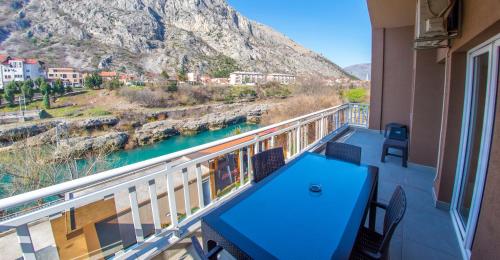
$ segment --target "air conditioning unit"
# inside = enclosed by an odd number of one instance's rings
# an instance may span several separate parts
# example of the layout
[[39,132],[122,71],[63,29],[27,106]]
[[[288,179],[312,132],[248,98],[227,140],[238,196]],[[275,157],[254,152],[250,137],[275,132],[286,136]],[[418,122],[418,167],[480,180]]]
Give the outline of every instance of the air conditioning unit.
[[457,37],[459,33],[460,20],[461,2],[460,0],[418,0],[417,3],[415,49],[422,49],[448,47],[448,40]]

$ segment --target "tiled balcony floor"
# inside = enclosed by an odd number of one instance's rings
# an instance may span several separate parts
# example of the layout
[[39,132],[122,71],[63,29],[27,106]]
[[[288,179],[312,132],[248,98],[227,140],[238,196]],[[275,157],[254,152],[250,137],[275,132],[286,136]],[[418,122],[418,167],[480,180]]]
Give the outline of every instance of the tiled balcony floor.
[[[406,169],[402,167],[400,158],[388,156],[385,163],[380,162],[381,149],[384,139],[382,135],[375,131],[356,129],[343,138],[345,142],[362,147],[362,163],[379,166],[379,201],[387,202],[398,184],[404,188],[408,202],[408,207],[404,217],[393,236],[390,247],[390,259],[424,259],[428,260],[435,259],[445,260],[461,258],[457,240],[450,217],[449,212],[435,208],[432,195],[432,186],[435,175],[435,169],[410,163]],[[155,258],[158,259],[198,259],[193,254],[189,239],[185,239]],[[383,216],[383,211],[379,210],[377,214],[377,229],[381,231]],[[232,258],[224,254],[221,258]]]

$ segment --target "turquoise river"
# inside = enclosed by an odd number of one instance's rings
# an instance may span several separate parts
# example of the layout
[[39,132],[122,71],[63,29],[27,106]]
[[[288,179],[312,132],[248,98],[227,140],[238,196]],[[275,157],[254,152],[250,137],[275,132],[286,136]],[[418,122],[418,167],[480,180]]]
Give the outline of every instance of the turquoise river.
[[120,150],[111,154],[110,157],[113,167],[118,167],[127,165],[153,158],[189,148],[210,142],[234,135],[238,128],[242,133],[248,131],[258,128],[260,126],[256,124],[241,123],[218,130],[210,131],[205,131],[193,136],[174,136],[154,144],[136,148],[129,150]]

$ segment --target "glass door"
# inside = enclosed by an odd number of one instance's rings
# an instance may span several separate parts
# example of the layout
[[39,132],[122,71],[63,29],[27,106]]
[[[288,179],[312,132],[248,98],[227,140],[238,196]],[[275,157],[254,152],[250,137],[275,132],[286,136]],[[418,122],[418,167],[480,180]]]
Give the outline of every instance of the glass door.
[[464,256],[469,259],[480,207],[487,170],[495,112],[496,95],[498,86],[499,62],[500,35],[495,38],[469,52],[467,59],[467,77],[462,125],[461,141],[457,169],[457,174],[452,205],[452,213],[462,246]]

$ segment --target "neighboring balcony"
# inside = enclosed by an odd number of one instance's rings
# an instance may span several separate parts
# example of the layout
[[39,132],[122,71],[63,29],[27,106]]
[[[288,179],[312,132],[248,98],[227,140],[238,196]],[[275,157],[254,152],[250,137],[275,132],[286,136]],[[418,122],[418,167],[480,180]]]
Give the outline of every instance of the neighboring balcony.
[[[0,249],[6,260],[24,256],[28,259],[101,258],[107,257],[124,258],[139,256],[164,258],[168,257],[179,258],[191,255],[192,249],[187,239],[191,235],[199,235],[199,220],[204,214],[252,185],[251,155],[272,147],[283,147],[286,158],[289,162],[306,151],[315,151],[321,153],[326,142],[335,139],[362,147],[362,163],[380,167],[379,200],[387,201],[397,184],[403,185],[408,198],[407,213],[396,231],[391,243],[390,254],[392,259],[455,259],[459,257],[459,249],[448,212],[434,208],[432,188],[435,169],[413,164],[406,168],[401,167],[400,158],[387,158],[386,164],[380,162],[383,137],[379,132],[367,130],[369,109],[367,105],[357,104],[345,104],[242,134],[131,165],[111,170],[39,190],[0,200],[0,209],[7,212],[0,222]],[[377,217],[379,229],[382,224],[383,214]],[[11,212],[21,206],[28,208],[16,213]],[[42,200],[47,202],[40,206],[32,206]]]

